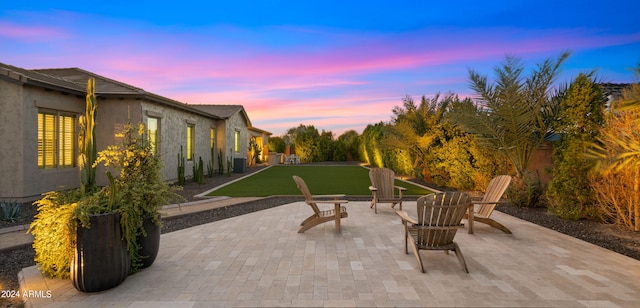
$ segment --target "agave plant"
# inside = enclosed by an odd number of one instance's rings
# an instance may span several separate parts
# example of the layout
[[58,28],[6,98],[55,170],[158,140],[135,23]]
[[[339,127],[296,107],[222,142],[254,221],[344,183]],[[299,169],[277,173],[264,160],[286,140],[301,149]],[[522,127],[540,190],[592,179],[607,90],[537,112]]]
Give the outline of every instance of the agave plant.
[[0,220],[8,220],[13,222],[20,214],[21,204],[16,201],[6,200],[2,201],[0,201]]

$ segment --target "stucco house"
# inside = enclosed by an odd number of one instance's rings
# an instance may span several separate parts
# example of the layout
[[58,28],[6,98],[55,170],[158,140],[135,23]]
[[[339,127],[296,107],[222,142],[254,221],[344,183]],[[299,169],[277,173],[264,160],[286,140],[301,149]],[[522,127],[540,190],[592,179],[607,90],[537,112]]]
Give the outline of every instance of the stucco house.
[[[195,108],[210,114],[214,114],[226,122],[226,127],[232,127],[237,128],[234,132],[234,139],[227,139],[227,147],[229,150],[233,149],[237,151],[236,145],[241,147],[249,152],[251,142],[257,144],[261,150],[260,156],[260,160],[264,162],[268,157],[268,140],[272,133],[253,127],[249,118],[243,106],[241,105],[191,105]],[[252,164],[248,153],[247,156],[248,164]],[[242,142],[234,142],[235,139],[241,140]],[[247,129],[240,129],[241,127]]]
[[[223,162],[237,158],[247,158],[251,123],[243,106],[234,106],[234,112],[223,112],[228,105],[220,108],[187,104],[146,91],[142,89],[77,68],[28,70],[0,63],[0,172],[6,176],[0,177],[0,199],[27,201],[36,200],[43,192],[79,187],[77,138],[79,128],[78,119],[85,111],[86,82],[91,77],[95,78],[97,103],[96,138],[99,151],[119,142],[119,134],[126,123],[146,125],[148,137],[154,145],[154,151],[161,155],[164,166],[163,172],[166,179],[172,181],[177,179],[178,156],[181,151],[186,158],[185,172],[187,177],[191,176],[192,164],[201,157],[206,165],[209,161],[217,172],[219,155]],[[107,180],[103,170],[98,169],[98,184],[105,185]],[[270,133],[265,132],[267,140]]]

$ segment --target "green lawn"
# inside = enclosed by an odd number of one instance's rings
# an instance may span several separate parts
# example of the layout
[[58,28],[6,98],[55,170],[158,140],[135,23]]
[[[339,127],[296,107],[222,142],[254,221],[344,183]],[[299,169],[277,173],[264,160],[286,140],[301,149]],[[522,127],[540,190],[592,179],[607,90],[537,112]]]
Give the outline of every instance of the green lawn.
[[[252,197],[260,197],[278,195],[301,195],[291,176],[297,175],[304,179],[312,194],[316,195],[323,194],[345,194],[351,196],[361,196],[372,195],[369,190],[370,182],[368,175],[368,169],[358,166],[280,166],[276,165],[241,180],[220,188],[207,195],[211,196]],[[408,188],[403,195],[424,195],[432,192],[424,188],[408,183],[396,180],[396,185]]]

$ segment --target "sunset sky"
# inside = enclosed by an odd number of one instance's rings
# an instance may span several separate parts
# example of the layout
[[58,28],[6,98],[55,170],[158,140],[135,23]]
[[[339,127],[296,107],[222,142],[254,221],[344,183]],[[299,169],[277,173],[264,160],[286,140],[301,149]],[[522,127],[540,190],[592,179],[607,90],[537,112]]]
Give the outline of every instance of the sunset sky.
[[4,1],[0,6],[0,62],[28,69],[77,67],[189,104],[240,104],[244,106],[254,126],[278,136],[301,124],[332,131],[336,136],[351,128],[361,133],[366,125],[390,120],[393,107],[401,104],[405,95],[419,97],[451,92],[464,97],[473,95],[468,86],[468,70],[473,69],[487,75],[509,55],[520,56],[528,71],[546,58],[559,56],[564,50],[572,52],[558,81],[569,81],[579,73],[596,69],[601,80],[609,82],[638,82],[632,70],[640,63],[640,0],[608,1],[374,1],[156,1],[34,1]]

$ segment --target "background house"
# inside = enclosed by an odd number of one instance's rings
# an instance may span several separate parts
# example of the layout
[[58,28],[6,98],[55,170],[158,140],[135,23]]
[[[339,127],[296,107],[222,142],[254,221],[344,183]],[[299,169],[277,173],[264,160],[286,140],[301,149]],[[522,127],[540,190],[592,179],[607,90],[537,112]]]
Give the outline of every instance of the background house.
[[[248,127],[249,137],[250,135],[250,141],[254,141],[258,145],[260,149],[260,162],[268,162],[270,153],[269,152],[269,137],[273,134],[271,133],[257,128],[250,126],[252,127]],[[271,154],[276,154],[275,152]],[[274,164],[276,163],[278,162],[274,162]]]
[[[77,68],[28,70],[0,63],[0,172],[10,176],[0,177],[0,199],[27,201],[36,200],[43,192],[79,187],[79,173],[77,167],[78,147],[77,143],[78,119],[85,111],[86,82],[91,77],[95,78],[98,104],[96,124],[96,135],[98,151],[120,142],[119,134],[126,123],[136,124],[143,123],[147,126],[147,135],[154,145],[155,150],[162,158],[164,166],[163,173],[167,180],[173,181],[177,179],[178,156],[181,150],[186,159],[185,174],[190,178],[193,164],[201,158],[205,164],[210,163],[218,170],[218,156],[224,162],[230,159],[247,157],[250,121],[242,106],[235,106],[235,112],[227,113],[225,108],[201,108],[197,105],[189,105]],[[98,169],[98,185],[105,185],[107,181],[104,170]],[[213,113],[220,111],[221,115]]]
[[[227,140],[227,148],[236,150],[232,156],[240,159],[241,151],[235,145],[250,151],[250,142],[254,142],[261,148],[260,160],[266,162],[268,158],[268,140],[272,133],[253,127],[247,113],[242,105],[193,105],[193,107],[210,114],[214,114],[224,120],[224,125],[227,129],[223,130],[227,133],[225,140]],[[251,165],[251,159],[245,155],[249,162]],[[234,140],[242,140],[238,144]]]

